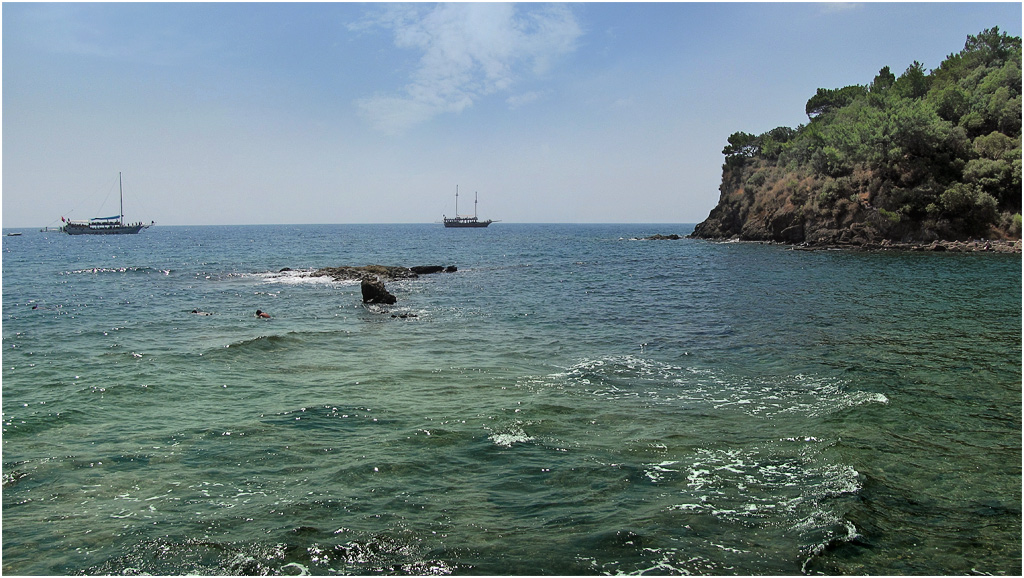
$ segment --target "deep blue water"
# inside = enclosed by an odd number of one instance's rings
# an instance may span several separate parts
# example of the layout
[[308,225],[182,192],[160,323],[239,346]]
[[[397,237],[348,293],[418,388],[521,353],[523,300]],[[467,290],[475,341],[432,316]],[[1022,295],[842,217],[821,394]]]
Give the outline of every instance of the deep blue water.
[[[807,251],[761,244],[634,240],[655,233],[689,233],[692,225],[528,225],[499,223],[481,230],[448,230],[438,225],[155,227],[134,236],[78,237],[34,231],[3,239],[3,573],[8,574],[796,574],[1021,574],[1021,256]],[[399,301],[391,307],[363,306],[358,284],[307,276],[319,266],[366,265],[457,265],[458,271],[387,284]]]

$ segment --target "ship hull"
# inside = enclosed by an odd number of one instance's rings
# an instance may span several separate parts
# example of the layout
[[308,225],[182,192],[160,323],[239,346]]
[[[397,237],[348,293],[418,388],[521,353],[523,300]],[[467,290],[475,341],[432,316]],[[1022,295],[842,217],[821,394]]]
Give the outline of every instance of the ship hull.
[[481,221],[464,219],[444,219],[444,226],[447,228],[483,228],[489,226],[493,221],[489,220],[485,221]]
[[110,235],[137,234],[148,226],[140,224],[139,225],[121,226],[100,226],[78,225],[66,225],[62,230],[69,235]]

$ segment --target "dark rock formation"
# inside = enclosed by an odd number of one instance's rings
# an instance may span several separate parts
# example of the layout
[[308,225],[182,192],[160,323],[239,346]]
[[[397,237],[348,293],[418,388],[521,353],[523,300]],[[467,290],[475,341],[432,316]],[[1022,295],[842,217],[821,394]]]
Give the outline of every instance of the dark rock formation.
[[386,289],[383,282],[378,279],[370,279],[368,276],[361,279],[361,290],[363,303],[372,304],[396,304],[397,298]]
[[651,236],[644,238],[644,240],[678,240],[682,238],[680,235],[676,234],[664,235],[660,234],[656,234]]
[[417,266],[409,268],[405,267],[376,265],[365,266],[346,266],[321,268],[311,273],[312,277],[330,276],[337,281],[360,281],[363,302],[369,304],[394,304],[398,299],[385,288],[384,281],[408,279],[413,279],[423,275],[441,272],[454,272],[458,269],[454,266]]
[[345,281],[360,280],[365,278],[389,280],[409,279],[416,278],[420,275],[430,274],[440,272],[454,272],[458,270],[454,265],[446,268],[442,266],[417,266],[409,268],[397,266],[368,265],[366,266],[346,266],[321,268],[310,274],[314,277],[329,276],[338,281]]
[[310,275],[316,277],[329,276],[338,281],[346,281],[359,280],[367,278],[374,279],[385,279],[390,280],[416,278],[417,274],[407,267],[394,267],[378,265],[368,265],[359,267],[347,266],[321,268]]
[[429,266],[416,266],[409,268],[415,273],[419,275],[433,274],[443,272],[452,273],[458,270],[456,266],[452,265],[447,267],[436,265],[431,265]]

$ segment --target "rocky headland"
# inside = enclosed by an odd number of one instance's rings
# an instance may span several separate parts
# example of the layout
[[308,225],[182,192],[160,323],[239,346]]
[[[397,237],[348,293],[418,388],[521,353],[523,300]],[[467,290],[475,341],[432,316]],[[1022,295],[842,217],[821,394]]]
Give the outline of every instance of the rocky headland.
[[1022,224],[1021,131],[1021,38],[1007,35],[994,28],[968,38],[963,50],[929,72],[916,61],[898,78],[886,65],[869,84],[819,90],[804,106],[810,123],[795,128],[779,127],[759,135],[738,132],[728,137],[718,204],[690,236],[694,238],[782,243],[804,248],[1021,253]]

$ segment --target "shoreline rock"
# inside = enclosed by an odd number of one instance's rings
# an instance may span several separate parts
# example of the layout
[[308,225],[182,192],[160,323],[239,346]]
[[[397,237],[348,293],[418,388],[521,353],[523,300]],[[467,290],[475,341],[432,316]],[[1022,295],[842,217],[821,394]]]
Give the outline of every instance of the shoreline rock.
[[[775,241],[733,239],[701,239],[712,242],[727,243],[735,242],[780,245],[789,246],[792,250],[807,251],[839,250],[859,252],[878,251],[977,253],[1022,254],[1022,240],[970,240],[966,241],[946,240],[938,240],[927,242],[896,242],[885,240],[878,242],[861,242],[853,241],[845,243],[827,242],[803,242],[795,244]],[[691,236],[688,238],[701,238]]]
[[853,245],[819,244],[806,244],[794,247],[794,249],[807,250],[835,249],[861,251],[890,251],[923,252],[983,253],[1022,254],[1022,241],[996,240],[943,241],[901,243],[884,240],[879,243],[865,243]]
[[679,240],[683,238],[683,237],[677,234],[664,235],[662,234],[655,234],[650,236],[643,238],[639,240]]

